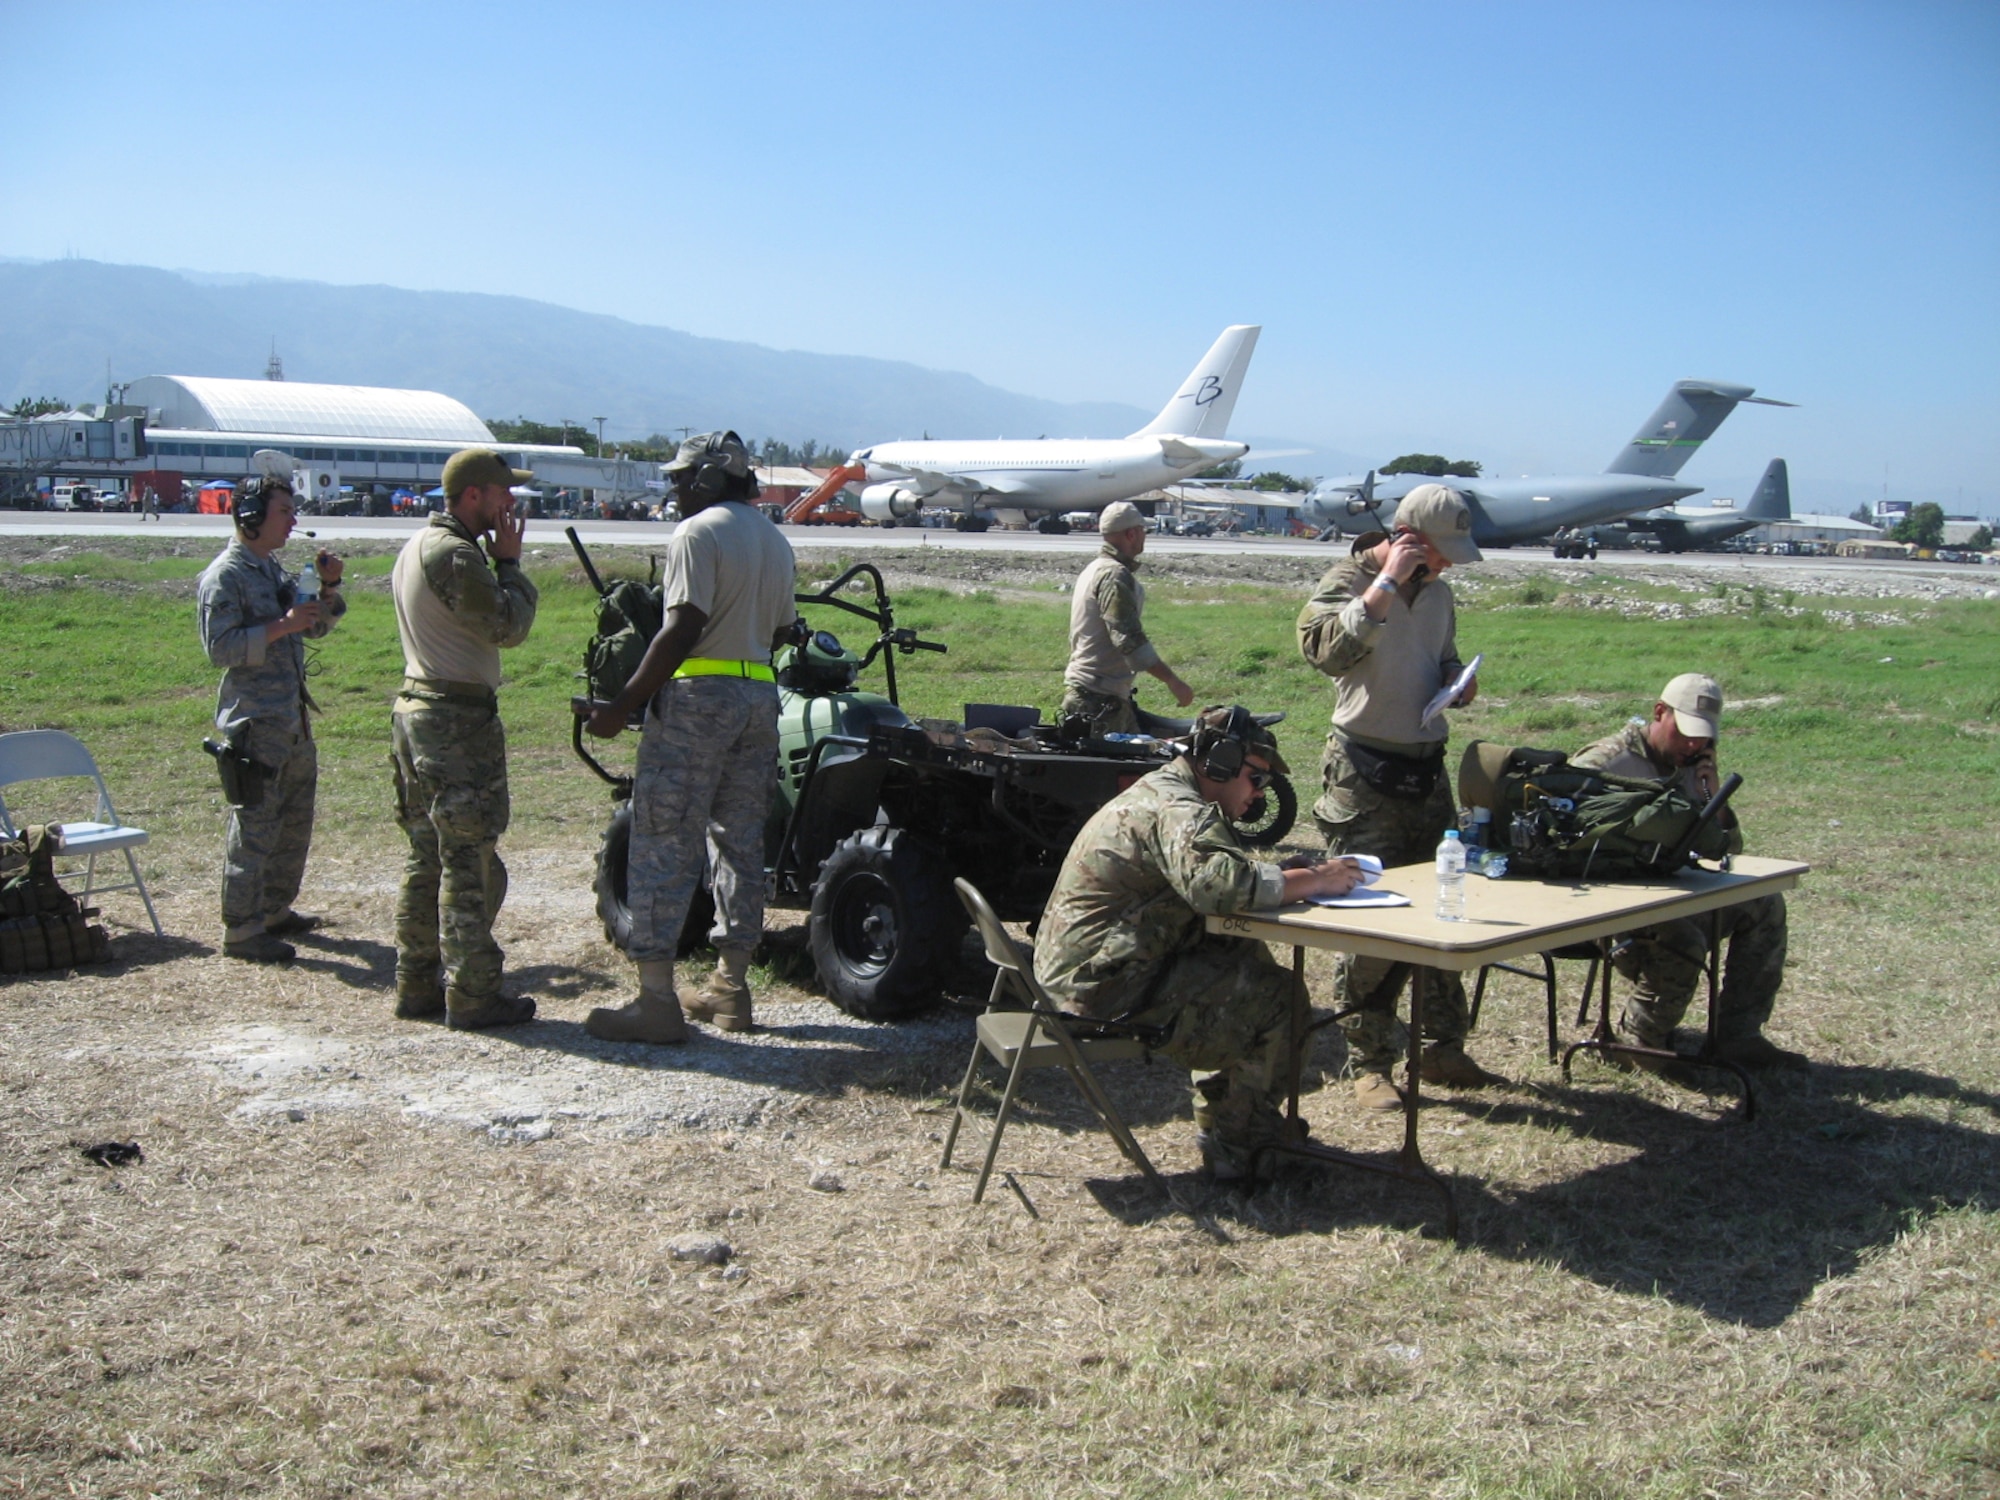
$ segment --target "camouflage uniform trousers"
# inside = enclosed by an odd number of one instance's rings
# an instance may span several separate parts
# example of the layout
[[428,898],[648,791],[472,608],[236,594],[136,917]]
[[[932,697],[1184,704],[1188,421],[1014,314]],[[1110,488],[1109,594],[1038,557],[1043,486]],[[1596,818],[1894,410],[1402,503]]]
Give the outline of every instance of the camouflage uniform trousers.
[[1072,684],[1066,684],[1060,711],[1063,717],[1080,717],[1088,721],[1097,735],[1116,733],[1136,734],[1140,732],[1134,699],[1095,691]]
[[397,698],[392,719],[392,753],[400,822],[410,842],[396,908],[398,997],[421,999],[435,994],[442,970],[450,1009],[477,1009],[500,998],[503,955],[491,932],[507,891],[507,873],[496,846],[510,819],[504,729],[495,704],[470,699],[405,695]]
[[[1709,916],[1679,920],[1629,934],[1628,942],[1613,950],[1613,964],[1634,986],[1626,997],[1620,1028],[1643,1045],[1666,1047],[1704,979],[1711,929]],[[1725,1048],[1759,1035],[1771,1015],[1782,978],[1787,949],[1787,909],[1782,895],[1771,895],[1721,910],[1718,941],[1728,943],[1715,1009],[1716,1042]]]
[[778,773],[777,689],[771,684],[729,676],[672,679],[654,700],[639,747],[633,793],[633,819],[627,883],[633,930],[627,956],[636,962],[673,960],[692,895],[707,861],[717,914],[710,936],[718,950],[752,951],[761,936],[765,903],[764,832]]
[[1139,1024],[1171,1028],[1166,1040],[1152,1050],[1193,1073],[1193,1113],[1196,1126],[1226,1148],[1248,1150],[1274,1143],[1289,1079],[1290,1035],[1296,980],[1290,969],[1279,964],[1261,942],[1209,935],[1173,958],[1157,982],[1150,1004],[1127,1019]]
[[[1446,829],[1455,826],[1456,812],[1448,770],[1442,770],[1430,796],[1421,802],[1389,798],[1366,783],[1341,748],[1339,737],[1330,735],[1323,759],[1323,793],[1314,808],[1314,819],[1332,854],[1371,854],[1392,865],[1431,861]],[[1343,955],[1337,963],[1336,1004],[1347,1013],[1342,1020],[1355,1072],[1389,1072],[1408,1049],[1408,1029],[1396,1016],[1397,996],[1407,979],[1408,967],[1385,960]],[[1461,977],[1454,972],[1423,969],[1424,1038],[1435,1042],[1462,1043],[1471,1023]],[[1429,891],[1411,893],[1413,900],[1425,900]]]
[[246,744],[251,757],[266,768],[263,798],[256,808],[231,808],[225,839],[225,861],[221,899],[224,928],[234,930],[278,915],[290,908],[301,887],[313,829],[317,781],[317,749],[308,729],[295,734],[252,720]]

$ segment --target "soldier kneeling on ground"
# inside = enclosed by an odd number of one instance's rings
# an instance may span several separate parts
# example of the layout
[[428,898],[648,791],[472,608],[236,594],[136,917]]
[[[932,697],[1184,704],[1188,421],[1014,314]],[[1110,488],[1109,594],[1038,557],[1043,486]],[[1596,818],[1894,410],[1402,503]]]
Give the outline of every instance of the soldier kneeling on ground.
[[1193,1072],[1193,1110],[1204,1165],[1218,1181],[1252,1176],[1264,1149],[1280,1143],[1285,1122],[1280,1109],[1296,981],[1260,941],[1208,934],[1205,918],[1273,908],[1312,896],[1346,894],[1361,878],[1352,860],[1337,858],[1299,870],[1258,861],[1240,844],[1229,820],[1242,817],[1274,773],[1288,770],[1271,733],[1242,707],[1216,706],[1202,712],[1191,750],[1143,778],[1096,812],[1076,838],[1063,864],[1038,934],[1035,975],[1061,1009],[1080,1016],[1160,1028],[1165,1038],[1153,1050]]

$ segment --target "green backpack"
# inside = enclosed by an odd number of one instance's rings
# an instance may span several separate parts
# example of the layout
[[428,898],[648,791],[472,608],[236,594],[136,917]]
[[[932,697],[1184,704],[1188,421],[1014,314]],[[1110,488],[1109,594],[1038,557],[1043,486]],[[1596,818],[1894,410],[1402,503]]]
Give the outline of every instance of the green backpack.
[[[1523,747],[1506,749],[1475,741],[1468,747],[1460,769],[1460,800],[1468,806],[1487,805],[1493,812],[1491,848],[1507,855],[1509,872],[1554,879],[1654,878],[1672,874],[1695,859],[1722,860],[1730,853],[1730,831],[1719,816],[1703,819],[1703,808],[1671,778],[1652,780],[1623,777],[1570,765],[1564,753]],[[1732,777],[1724,792],[1733,792],[1737,779]]]
[[634,580],[621,580],[607,585],[599,598],[596,633],[586,648],[585,676],[590,697],[600,703],[615,699],[637,671],[646,651],[663,624],[662,588]]

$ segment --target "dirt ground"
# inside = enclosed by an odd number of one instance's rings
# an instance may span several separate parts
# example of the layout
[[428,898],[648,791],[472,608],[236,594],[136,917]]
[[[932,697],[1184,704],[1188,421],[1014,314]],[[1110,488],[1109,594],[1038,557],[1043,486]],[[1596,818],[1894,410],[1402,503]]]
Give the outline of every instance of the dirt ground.
[[[115,961],[71,976],[0,979],[0,1495],[914,1495],[1925,1495],[2000,1493],[2000,1303],[1990,1194],[2000,1177],[2000,1097],[1989,1028],[1969,1047],[1941,1019],[1976,1002],[1938,946],[1830,902],[1812,912],[1773,1034],[1817,1065],[1761,1084],[1758,1125],[1724,1124],[1728,1099],[1580,1064],[1572,1087],[1542,1059],[1539,997],[1511,979],[1488,1003],[1475,1050],[1511,1083],[1427,1110],[1425,1150],[1458,1186],[1464,1245],[1435,1237],[1436,1199],[1374,1177],[1297,1175],[1250,1196],[1199,1175],[1182,1078],[1166,1066],[1119,1066],[1109,1082],[1174,1193],[1152,1198],[1058,1077],[1035,1078],[986,1204],[973,1208],[968,1163],[938,1164],[982,979],[969,958],[956,1005],[895,1026],[854,1022],[808,991],[797,915],[778,912],[759,970],[761,1030],[670,1049],[606,1046],[581,1030],[588,1008],[624,996],[629,973],[597,932],[585,840],[509,839],[512,885],[499,931],[515,983],[542,1003],[532,1026],[470,1036],[391,1017],[391,908],[401,852],[379,829],[321,827],[304,904],[329,916],[289,970],[249,968],[216,951],[212,850],[163,851],[153,886],[169,938],[153,938],[131,896],[106,897]],[[1305,1099],[1320,1138],[1387,1154],[1401,1131],[1330,1086]],[[913,583],[1038,588],[1036,567],[932,555]],[[1299,583],[1296,564],[1230,558],[1186,581]],[[1908,1015],[1877,1006],[1867,975],[1889,963],[1917,976]],[[144,1161],[102,1168],[81,1153],[102,1141],[137,1141]],[[1928,580],[1855,607],[1921,610]]]

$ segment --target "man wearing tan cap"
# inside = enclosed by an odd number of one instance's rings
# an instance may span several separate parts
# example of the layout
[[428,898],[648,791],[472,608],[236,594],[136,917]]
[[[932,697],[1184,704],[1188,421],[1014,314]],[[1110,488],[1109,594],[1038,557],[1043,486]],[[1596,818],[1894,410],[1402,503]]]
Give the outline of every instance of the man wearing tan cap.
[[501,993],[503,955],[491,932],[508,884],[496,843],[511,817],[504,730],[497,711],[502,649],[521,645],[534,623],[538,592],[519,566],[525,522],[515,511],[512,487],[533,479],[486,448],[457,451],[443,468],[447,507],[403,547],[392,573],[392,593],[407,673],[392,713],[392,751],[399,815],[410,845],[397,902],[396,1016],[414,1020],[442,1014],[455,1030],[517,1024],[534,1018],[535,1001]]
[[1062,716],[1087,720],[1094,735],[1139,732],[1133,695],[1136,673],[1144,671],[1165,684],[1180,708],[1193,703],[1193,692],[1163,659],[1144,631],[1141,619],[1145,592],[1136,575],[1146,538],[1145,517],[1131,501],[1120,501],[1106,507],[1099,517],[1100,552],[1080,575],[1074,587],[1070,623],[1070,658],[1065,671]]
[[[1452,565],[1481,561],[1465,499],[1443,484],[1422,484],[1409,491],[1395,513],[1392,532],[1357,538],[1351,556],[1329,568],[1297,620],[1298,639],[1304,658],[1338,684],[1322,767],[1324,789],[1314,808],[1315,822],[1335,854],[1369,854],[1391,866],[1428,861],[1457,814],[1450,779],[1443,774],[1446,718],[1424,719],[1427,704],[1461,669],[1455,634],[1455,601],[1441,574]],[[1355,1074],[1356,1099],[1366,1108],[1401,1109],[1402,1097],[1390,1077],[1408,1036],[1395,1011],[1408,967],[1373,958],[1342,957],[1338,998]],[[1463,1051],[1471,1018],[1458,975],[1425,969],[1423,1081],[1456,1087],[1478,1087],[1495,1080]],[[1457,702],[1469,704],[1477,693],[1474,681]]]
[[[1571,760],[1573,765],[1621,776],[1650,779],[1673,777],[1696,802],[1705,802],[1721,785],[1714,758],[1723,708],[1723,692],[1713,677],[1685,672],[1668,683],[1647,718],[1632,718],[1622,731],[1588,746]],[[1782,981],[1787,945],[1787,909],[1782,895],[1770,895],[1722,910],[1718,940],[1729,943],[1715,1019],[1717,1048],[1724,1059],[1749,1069],[1806,1065],[1803,1055],[1779,1049],[1762,1035]],[[1673,1051],[1673,1034],[1704,975],[1711,930],[1709,917],[1675,921],[1633,933],[1613,952],[1613,963],[1633,984],[1617,1027],[1622,1039],[1649,1048]],[[1721,813],[1731,852],[1741,851],[1743,839],[1732,810]]]

